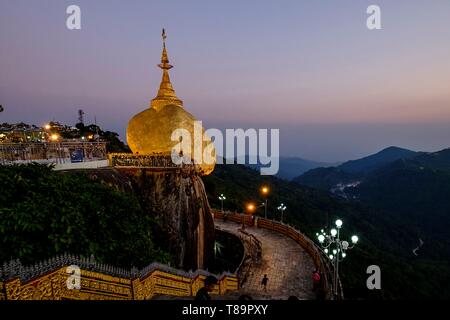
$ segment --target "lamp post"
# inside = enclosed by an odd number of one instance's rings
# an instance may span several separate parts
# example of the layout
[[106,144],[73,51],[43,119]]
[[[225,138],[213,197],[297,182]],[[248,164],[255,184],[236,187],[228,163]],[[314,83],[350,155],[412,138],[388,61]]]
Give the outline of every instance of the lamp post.
[[344,240],[340,240],[340,230],[343,224],[342,220],[340,219],[335,221],[336,229],[331,229],[329,235],[322,229],[320,233],[316,233],[319,242],[322,247],[325,254],[332,262],[334,267],[333,280],[333,295],[336,300],[338,293],[339,264],[347,255],[346,251],[353,248],[359,240],[357,236],[353,235],[351,238],[352,245],[350,246],[349,242]]
[[283,222],[283,214],[286,209],[286,207],[282,202],[279,207],[278,205],[278,208],[277,208],[280,212],[281,210],[281,222]]
[[[247,211],[251,216],[252,214],[252,220],[254,216],[253,215],[256,209],[260,208],[266,205],[265,204],[264,202],[262,203],[260,204],[262,205],[258,205],[258,206],[252,203],[249,203],[246,207]],[[253,222],[254,224],[254,221]]]
[[261,192],[265,198],[264,206],[265,208],[265,217],[267,220],[267,205],[268,201],[267,197],[269,193],[269,188],[267,186],[263,186],[261,189]]
[[252,203],[248,204],[247,207],[247,211],[252,214],[255,210],[266,206],[265,202],[264,202],[259,205],[258,206]]
[[[258,207],[253,204],[254,203],[250,203],[246,206],[247,212],[250,214],[248,215],[253,215],[253,213]],[[245,215],[243,215],[242,218],[242,229],[245,229]]]
[[224,212],[223,203],[224,200],[226,200],[226,197],[222,194],[221,193],[219,197],[218,197],[221,202],[221,209],[222,213]]

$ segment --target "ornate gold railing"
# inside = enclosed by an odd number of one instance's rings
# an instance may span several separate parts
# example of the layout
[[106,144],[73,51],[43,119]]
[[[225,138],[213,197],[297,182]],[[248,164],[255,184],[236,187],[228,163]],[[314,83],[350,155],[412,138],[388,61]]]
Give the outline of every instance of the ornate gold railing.
[[164,156],[159,154],[147,155],[140,155],[128,153],[109,153],[108,156],[110,166],[114,167],[135,168],[155,168],[172,169],[176,169],[181,168],[181,166],[173,163],[171,156]]
[[[0,300],[62,300],[66,299],[75,300],[141,300],[150,299],[157,295],[184,296],[194,296],[203,285],[203,279],[211,273],[199,269],[195,272],[186,272],[172,268],[162,264],[154,263],[141,270],[133,269],[129,271],[98,263],[92,258],[87,259],[69,255],[65,255],[24,268],[18,261],[13,261],[0,267]],[[228,292],[238,290],[238,279],[234,274],[224,273],[218,277],[219,282],[212,294],[218,294],[222,295]],[[68,282],[69,277],[73,276],[67,268],[72,265],[80,266],[80,289],[72,289]]]

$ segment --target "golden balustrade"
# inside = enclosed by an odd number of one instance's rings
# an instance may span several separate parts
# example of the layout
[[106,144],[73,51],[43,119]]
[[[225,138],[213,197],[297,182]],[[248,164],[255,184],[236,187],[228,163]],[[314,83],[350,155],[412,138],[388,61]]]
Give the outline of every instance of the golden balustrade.
[[[6,279],[0,280],[0,300],[147,300],[159,295],[193,297],[202,286],[205,278],[209,273],[200,269],[193,273],[189,273],[162,265],[155,264],[160,267],[151,267],[147,273],[136,277],[122,276],[117,276],[106,273],[115,268],[101,265],[105,272],[87,270],[80,267],[80,289],[72,289],[68,284],[68,279],[73,276],[67,268],[71,263],[65,265],[46,273],[42,267],[44,274],[23,280],[19,275]],[[238,278],[234,275],[225,273],[218,277],[219,281],[212,294],[223,295],[229,292],[238,290]]]

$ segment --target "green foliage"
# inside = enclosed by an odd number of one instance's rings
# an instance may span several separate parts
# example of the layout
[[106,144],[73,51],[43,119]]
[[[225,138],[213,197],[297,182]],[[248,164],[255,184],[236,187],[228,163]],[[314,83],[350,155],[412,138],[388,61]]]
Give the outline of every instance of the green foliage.
[[[98,134],[100,139],[107,141],[107,152],[114,153],[118,153],[122,152],[127,153],[131,152],[130,148],[124,143],[119,139],[119,135],[115,132],[109,131],[104,131],[98,126],[94,124],[88,125],[86,126],[82,123],[77,123],[75,127],[79,130],[78,131],[76,137],[85,136],[85,137]],[[72,138],[72,136],[66,136],[62,135],[66,138]]]
[[131,149],[118,138],[119,136],[116,132],[106,131],[101,133],[101,138],[106,140],[107,142],[107,152],[116,153],[124,152],[125,153],[131,153]]
[[225,271],[234,272],[240,264],[242,259],[244,255],[244,248],[242,243],[238,237],[232,234],[222,231],[216,230],[215,234],[214,253],[214,258],[208,266],[208,270],[213,273],[219,274]]
[[31,165],[0,166],[0,262],[18,258],[25,263],[31,263],[65,252],[87,256],[93,255],[101,262],[124,267],[142,267],[154,261],[166,262],[170,261],[169,255],[155,247],[151,233],[156,221],[142,211],[138,201],[133,195],[122,193],[91,179],[80,173],[67,175],[56,172],[44,165],[30,164]]

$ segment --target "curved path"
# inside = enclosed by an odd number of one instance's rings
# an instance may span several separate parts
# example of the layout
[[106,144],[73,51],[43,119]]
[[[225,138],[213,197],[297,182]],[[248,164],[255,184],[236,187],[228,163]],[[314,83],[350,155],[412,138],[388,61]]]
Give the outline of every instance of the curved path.
[[[293,240],[285,236],[269,230],[253,227],[246,227],[245,231],[252,234],[261,242],[262,254],[262,260],[261,264],[252,266],[251,271],[247,280],[239,291],[239,294],[248,294],[254,299],[286,299],[290,296],[295,296],[300,299],[314,299],[314,295],[312,291],[312,284],[311,275],[315,267],[312,259],[303,249],[300,245]],[[241,225],[233,222],[225,222],[221,219],[215,219],[215,223],[220,229],[238,235]],[[261,282],[264,274],[267,274],[269,279],[266,292],[262,289]]]

